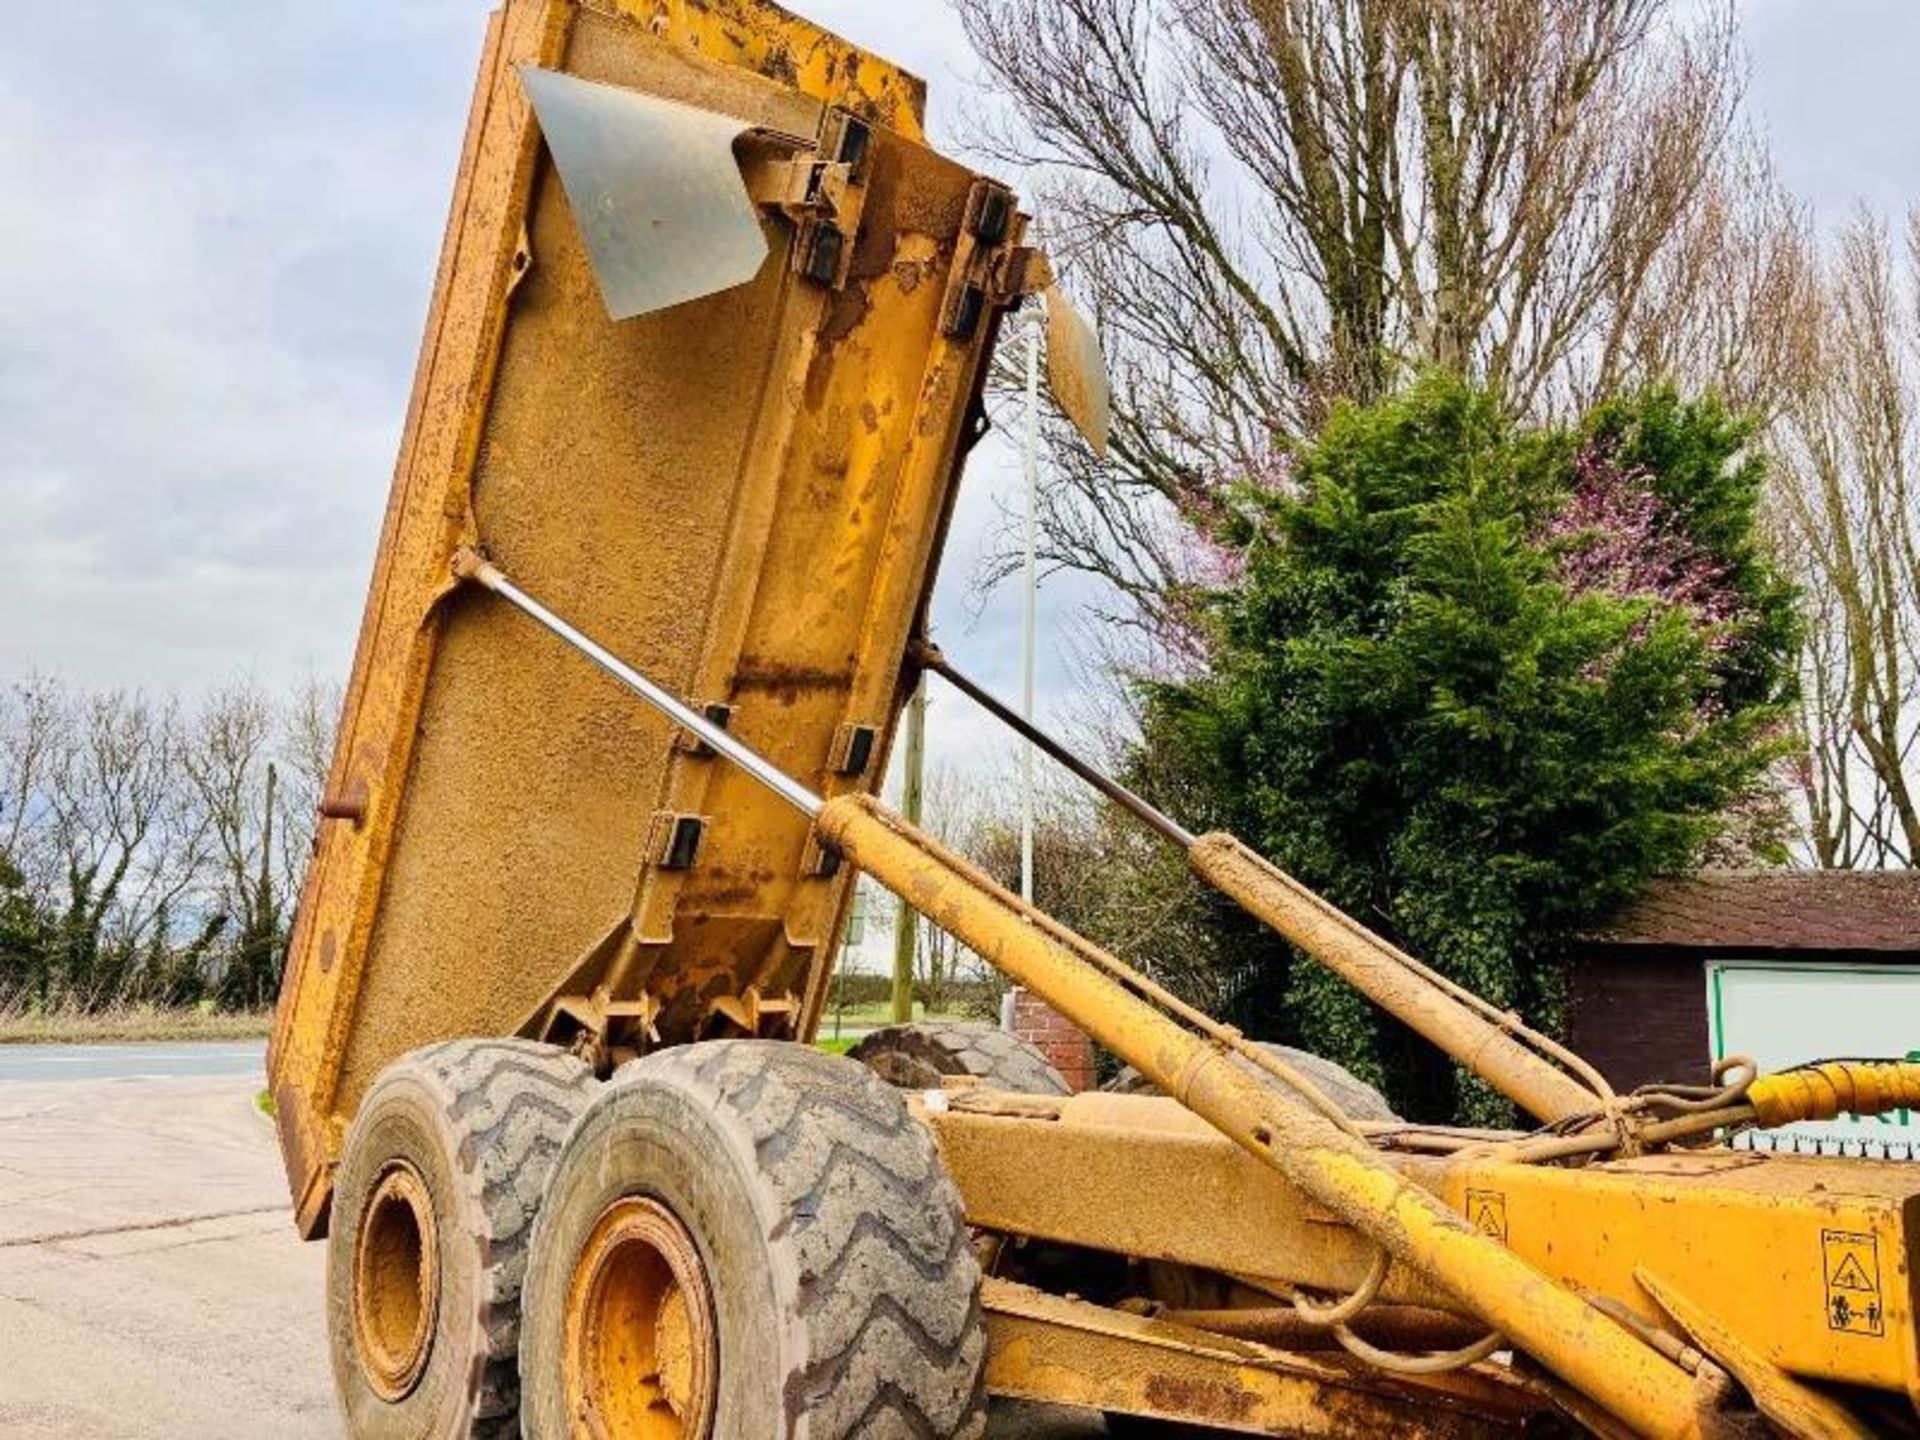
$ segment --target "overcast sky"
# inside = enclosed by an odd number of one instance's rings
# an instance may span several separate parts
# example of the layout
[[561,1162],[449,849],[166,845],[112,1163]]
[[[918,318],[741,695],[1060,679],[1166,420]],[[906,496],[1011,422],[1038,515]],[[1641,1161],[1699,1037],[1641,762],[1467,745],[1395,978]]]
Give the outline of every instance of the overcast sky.
[[[35,669],[83,683],[196,690],[244,673],[276,688],[307,674],[345,674],[420,334],[487,5],[486,0],[145,0],[14,7],[0,61],[0,683]],[[1920,110],[1911,70],[1920,49],[1920,7],[1911,0],[1750,0],[1743,6],[1754,67],[1752,99],[1788,182],[1831,221],[1859,200],[1894,214],[1920,198]],[[968,476],[935,612],[944,644],[1010,697],[1016,688],[1018,594],[1009,586],[974,617],[969,578],[1017,476],[1004,448],[984,447]],[[801,0],[805,13],[920,72],[932,83],[936,140],[965,103],[973,62],[942,0]],[[1078,595],[1055,585],[1043,605],[1042,708],[1064,704]],[[935,704],[934,749],[956,759],[986,734],[950,697]]]

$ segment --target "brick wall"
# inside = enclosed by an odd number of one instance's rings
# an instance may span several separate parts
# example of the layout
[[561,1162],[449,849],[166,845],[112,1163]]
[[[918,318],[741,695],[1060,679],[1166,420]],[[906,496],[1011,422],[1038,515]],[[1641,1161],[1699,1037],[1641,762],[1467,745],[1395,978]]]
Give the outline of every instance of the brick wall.
[[1039,1049],[1075,1092],[1096,1088],[1093,1044],[1086,1034],[1037,996],[1021,987],[1011,992],[1007,1028]]

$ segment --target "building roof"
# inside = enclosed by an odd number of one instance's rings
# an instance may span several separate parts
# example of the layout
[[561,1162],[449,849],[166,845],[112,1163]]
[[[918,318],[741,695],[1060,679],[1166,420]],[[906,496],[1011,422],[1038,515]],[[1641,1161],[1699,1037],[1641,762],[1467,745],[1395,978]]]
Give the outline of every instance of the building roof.
[[1689,878],[1659,880],[1609,922],[1590,930],[1584,938],[1596,945],[1693,949],[1725,952],[1876,953],[1885,957],[1920,957],[1920,871],[1772,870],[1708,870]]

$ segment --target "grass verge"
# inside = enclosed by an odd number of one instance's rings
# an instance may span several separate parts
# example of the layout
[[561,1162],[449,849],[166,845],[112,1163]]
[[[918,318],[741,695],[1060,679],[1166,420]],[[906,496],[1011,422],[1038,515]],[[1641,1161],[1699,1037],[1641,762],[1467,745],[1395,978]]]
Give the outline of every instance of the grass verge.
[[146,1041],[226,1040],[263,1038],[270,1032],[272,1016],[270,1011],[232,1013],[126,1005],[90,1012],[73,1009],[40,1010],[0,1006],[0,1044],[127,1043]]

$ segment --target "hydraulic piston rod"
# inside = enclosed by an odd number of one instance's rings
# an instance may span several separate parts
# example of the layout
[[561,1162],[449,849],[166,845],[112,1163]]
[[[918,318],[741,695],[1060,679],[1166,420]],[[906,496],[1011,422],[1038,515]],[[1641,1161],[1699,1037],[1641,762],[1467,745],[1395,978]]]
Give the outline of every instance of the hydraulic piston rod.
[[819,817],[824,801],[697,710],[622,661],[513,584],[499,569],[474,549],[462,547],[452,559],[454,574],[496,593],[628,687],[653,707],[811,818]]
[[819,838],[1019,983],[1029,988],[1225,1135],[1544,1364],[1634,1428],[1649,1435],[1688,1436],[1700,1433],[1690,1378],[1655,1350],[1399,1174],[1373,1150],[1236,1063],[1222,1045],[1197,1036],[1119,983],[1120,962],[1057,927],[962,859],[861,794],[822,799],[522,592],[482,555],[464,550],[455,560],[456,573],[501,596],[814,820]]
[[1550,1123],[1600,1108],[1599,1095],[1522,1044],[1504,1027],[1448,991],[1413,959],[1225,832],[1196,836],[1133,791],[1099,771],[953,667],[936,647],[922,642],[914,657],[1067,769],[1181,849],[1195,873],[1532,1114]]

